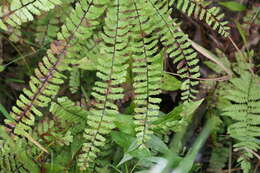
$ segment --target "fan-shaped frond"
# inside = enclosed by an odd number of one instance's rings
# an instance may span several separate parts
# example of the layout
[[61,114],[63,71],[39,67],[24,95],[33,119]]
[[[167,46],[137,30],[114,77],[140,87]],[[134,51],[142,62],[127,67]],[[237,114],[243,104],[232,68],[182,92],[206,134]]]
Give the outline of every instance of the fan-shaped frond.
[[193,16],[198,19],[204,21],[221,35],[226,37],[229,36],[229,32],[230,27],[227,26],[228,22],[227,21],[223,21],[224,15],[223,13],[220,13],[220,8],[216,7],[208,8],[209,7],[203,5],[195,0],[174,0],[169,2],[176,8],[187,14],[189,16]]
[[231,101],[231,104],[224,109],[223,115],[231,117],[235,122],[228,127],[228,132],[231,136],[237,140],[237,143],[233,146],[243,151],[238,161],[242,164],[241,165],[245,172],[249,172],[249,163],[250,165],[249,159],[253,157],[253,153],[249,150],[256,152],[260,149],[259,141],[260,131],[259,124],[260,126],[260,94],[255,94],[260,92],[259,78],[248,72],[244,72],[240,78],[235,78],[231,80],[231,89],[227,91],[230,93],[224,97]]

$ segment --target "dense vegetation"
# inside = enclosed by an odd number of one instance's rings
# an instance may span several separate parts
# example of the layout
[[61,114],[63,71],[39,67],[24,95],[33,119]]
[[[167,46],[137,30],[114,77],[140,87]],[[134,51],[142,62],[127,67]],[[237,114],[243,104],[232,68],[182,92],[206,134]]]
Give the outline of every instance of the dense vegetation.
[[260,76],[260,45],[260,4],[255,1],[240,0],[235,1],[193,0],[1,0],[0,7],[0,173],[22,172],[37,173],[83,172],[112,173],[143,173],[234,172],[255,173],[260,171]]

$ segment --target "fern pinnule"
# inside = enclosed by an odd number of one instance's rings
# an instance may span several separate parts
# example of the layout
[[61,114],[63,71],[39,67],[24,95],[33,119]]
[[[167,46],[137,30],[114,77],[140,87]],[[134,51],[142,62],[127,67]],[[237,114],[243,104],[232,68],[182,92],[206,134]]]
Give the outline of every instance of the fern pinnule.
[[127,65],[126,63],[129,55],[127,47],[128,43],[128,36],[129,28],[127,20],[128,18],[127,1],[117,0],[107,9],[107,15],[105,19],[105,24],[103,28],[103,32],[101,36],[103,40],[101,52],[101,56],[97,58],[97,70],[98,68],[97,77],[101,80],[95,82],[95,86],[93,88],[92,95],[96,100],[97,102],[88,114],[88,126],[85,130],[84,136],[86,140],[82,148],[82,153],[79,157],[79,167],[83,170],[93,168],[93,163],[97,157],[101,149],[105,144],[106,138],[105,136],[110,133],[111,129],[114,128],[112,115],[118,114],[118,107],[114,102],[119,99],[123,98],[123,89],[120,85],[125,82]]

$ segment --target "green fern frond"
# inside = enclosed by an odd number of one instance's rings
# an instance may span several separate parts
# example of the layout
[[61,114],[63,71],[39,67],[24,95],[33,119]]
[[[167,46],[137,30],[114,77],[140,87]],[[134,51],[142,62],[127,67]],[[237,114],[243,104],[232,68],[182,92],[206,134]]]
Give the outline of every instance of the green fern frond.
[[[47,56],[43,58],[43,61],[39,63],[39,68],[36,69],[35,72],[36,77],[32,75],[30,82],[30,89],[24,89],[24,94],[21,94],[17,102],[17,106],[12,107],[12,112],[9,114],[13,117],[13,121],[7,120],[5,122],[9,129],[16,134],[28,137],[28,133],[32,129],[29,127],[34,125],[35,115],[42,116],[42,113],[38,109],[38,107],[46,107],[51,100],[52,97],[56,95],[59,89],[59,85],[64,82],[63,81],[64,76],[58,71],[63,71],[66,67],[66,61],[64,57],[71,44],[72,44],[78,40],[73,37],[81,32],[80,27],[83,21],[87,19],[88,13],[91,17],[90,9],[94,6],[93,1],[87,3],[82,1],[83,5],[88,5],[86,10],[82,10],[79,4],[76,7],[76,9],[66,21],[62,28],[70,28],[57,34],[58,36],[62,36],[63,40],[61,41],[54,41],[51,45],[51,50],[48,50]],[[92,29],[85,29],[90,35]],[[75,21],[71,22],[73,18]]]
[[152,8],[155,10],[156,14],[153,18],[155,24],[160,30],[159,34],[161,34],[161,41],[163,46],[167,48],[166,51],[169,55],[169,56],[177,66],[177,72],[184,81],[183,81],[181,89],[182,89],[182,101],[188,102],[194,99],[197,92],[196,87],[199,83],[196,79],[200,77],[199,68],[199,60],[195,51],[191,48],[191,44],[188,40],[188,36],[183,33],[183,32],[179,30],[179,24],[176,24],[176,22],[170,18],[171,10],[168,9],[168,4],[162,0],[162,2],[154,0],[149,0],[152,5]]
[[[0,132],[1,138],[0,143],[0,173],[11,173],[16,172],[23,173],[34,172],[38,172],[40,171],[36,163],[34,161],[33,163],[33,158],[31,158],[33,153],[34,152],[32,147],[26,147],[26,142],[23,138],[19,138],[15,136],[9,136],[6,132],[2,125],[1,127]],[[30,155],[29,156],[28,151],[30,151]]]
[[34,15],[40,15],[44,12],[49,11],[55,8],[56,4],[57,5],[63,4],[61,0],[15,0],[11,2],[9,9],[7,12],[3,13],[4,9],[0,9],[2,12],[0,15],[1,24],[0,25],[1,29],[7,29],[5,24],[11,25],[11,26],[15,27],[20,25],[23,23],[34,20]]
[[[94,29],[99,23],[98,18],[104,13],[105,7],[104,5],[107,3],[107,0],[99,1],[101,0],[91,0],[83,1],[85,0],[81,0],[75,5],[75,9],[71,12],[71,15],[67,18],[65,23],[62,27],[62,32],[58,34],[58,38],[59,40],[63,40],[72,39],[71,37],[73,37],[79,39],[86,39],[92,36],[92,29]],[[76,42],[72,43],[70,44],[75,44]]]
[[249,151],[257,152],[260,148],[259,142],[260,130],[259,126],[260,124],[260,120],[259,116],[260,112],[260,94],[255,94],[260,92],[259,78],[248,72],[245,72],[241,74],[240,78],[235,78],[231,80],[231,89],[227,90],[229,94],[224,97],[231,101],[231,104],[224,109],[223,115],[231,117],[235,122],[228,127],[228,132],[231,136],[237,140],[237,142],[234,146],[238,150],[242,150],[241,156],[238,160],[241,164],[241,165],[245,172],[250,172],[250,159],[253,158],[253,153]]
[[72,9],[68,1],[71,1],[69,0],[62,0],[64,1],[63,4],[51,11],[45,14],[38,17],[35,23],[36,27],[36,29],[35,34],[36,32],[35,38],[36,36],[35,40],[36,42],[42,44],[40,45],[44,45],[51,42],[52,41],[57,39],[57,33],[60,32],[60,27],[65,21],[67,17]]
[[79,90],[80,86],[80,70],[76,68],[73,68],[71,72],[70,71],[69,84],[69,88],[72,94],[74,94]]
[[[100,53],[100,48],[102,40],[99,34],[95,34],[90,37],[90,38],[82,40],[78,40],[78,42],[71,48],[69,50],[66,58],[69,58],[70,64],[74,67],[78,69],[87,70],[95,70],[97,69],[96,65],[98,57],[102,56]],[[70,69],[73,70],[73,69],[74,68]]]
[[35,116],[42,116],[42,112],[38,110],[38,107],[46,107],[51,100],[52,96],[56,95],[59,89],[59,85],[63,83],[64,76],[59,71],[59,65],[63,57],[58,55],[58,59],[54,56],[50,50],[47,56],[44,57],[42,62],[39,63],[39,68],[35,69],[35,76],[32,76],[30,82],[29,81],[30,88],[28,89],[25,88],[16,103],[17,105],[12,108],[10,115],[13,119],[13,121],[5,120],[7,127],[13,132],[18,135],[27,136],[30,130],[31,130],[30,126],[33,126],[35,121]]
[[229,34],[230,27],[227,26],[228,22],[227,21],[223,21],[224,15],[223,13],[220,13],[220,8],[216,7],[208,8],[209,7],[203,5],[195,0],[172,0],[174,1],[170,1],[170,2],[173,6],[189,16],[193,16],[198,19],[204,21],[221,35],[226,37],[230,35]]
[[222,170],[225,166],[226,163],[228,159],[229,154],[229,150],[228,147],[224,147],[224,146],[220,144],[220,146],[218,146],[214,147],[210,158],[208,172],[216,173],[217,172],[222,172]]
[[63,123],[67,122],[66,126],[71,125],[69,126],[74,127],[72,130],[74,132],[81,131],[85,128],[87,121],[87,119],[88,111],[85,110],[79,106],[76,106],[75,103],[68,98],[66,97],[61,97],[57,99],[57,102],[53,101],[51,104],[50,111],[59,121]]
[[128,8],[127,1],[117,0],[107,9],[107,15],[105,19],[105,24],[103,29],[102,38],[103,40],[101,52],[102,56],[98,58],[97,69],[98,69],[97,76],[101,81],[96,81],[93,90],[92,95],[96,100],[97,102],[91,110],[88,116],[88,123],[89,127],[85,129],[85,135],[86,143],[84,143],[82,149],[83,153],[79,156],[79,165],[82,170],[93,167],[92,163],[96,161],[97,155],[105,144],[106,139],[105,135],[109,134],[112,128],[114,128],[112,115],[118,115],[118,108],[113,101],[123,98],[123,88],[119,85],[126,81],[125,80],[128,66],[126,63],[129,55],[127,47],[128,43],[128,36],[129,28],[127,20],[128,20]]
[[132,49],[133,56],[132,54],[133,61],[132,68],[134,84],[133,84],[135,96],[134,97],[134,102],[136,107],[134,116],[135,120],[136,128],[137,143],[144,147],[146,142],[150,139],[150,135],[154,132],[152,130],[153,126],[152,122],[156,120],[159,113],[159,105],[161,99],[156,97],[160,92],[160,86],[162,71],[162,64],[160,51],[158,48],[158,35],[151,35],[156,29],[155,25],[148,19],[153,16],[154,12],[148,4],[138,0],[133,0],[134,17],[133,22],[132,34],[133,38]]

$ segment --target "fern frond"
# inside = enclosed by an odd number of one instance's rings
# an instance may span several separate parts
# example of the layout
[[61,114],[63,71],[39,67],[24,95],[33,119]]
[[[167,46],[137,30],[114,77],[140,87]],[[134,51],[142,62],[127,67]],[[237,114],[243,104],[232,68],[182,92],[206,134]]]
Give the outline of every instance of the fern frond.
[[72,8],[67,0],[62,0],[64,1],[63,4],[51,11],[45,14],[38,17],[35,23],[36,27],[36,29],[35,34],[36,32],[35,38],[36,36],[35,40],[36,42],[42,44],[40,45],[44,45],[51,42],[52,41],[57,39],[57,33],[60,32],[60,26],[63,25],[67,17],[70,13],[72,9]]
[[160,84],[162,72],[162,67],[160,51],[158,48],[158,36],[151,33],[155,31],[155,26],[149,19],[153,14],[153,10],[149,8],[148,4],[138,0],[132,0],[133,4],[134,14],[132,34],[133,38],[132,51],[133,63],[132,68],[134,84],[133,84],[135,96],[134,97],[134,102],[136,106],[134,118],[135,118],[137,142],[143,147],[145,147],[145,143],[150,139],[150,135],[154,132],[152,130],[153,126],[152,122],[156,120],[159,112],[159,105],[161,99],[156,97],[160,92]]
[[46,107],[51,100],[51,97],[56,95],[59,89],[59,85],[63,83],[64,76],[59,71],[59,65],[61,62],[63,57],[58,55],[58,59],[54,56],[50,50],[47,56],[44,57],[42,62],[39,63],[39,68],[35,69],[35,76],[32,76],[30,82],[29,81],[30,88],[28,89],[25,88],[16,103],[17,105],[12,108],[10,115],[13,119],[13,121],[5,120],[6,125],[13,132],[18,135],[27,136],[29,131],[31,130],[30,126],[34,126],[35,116],[42,116],[42,112],[38,110],[38,107]]
[[259,124],[260,126],[260,108],[259,110],[260,104],[260,94],[255,94],[260,92],[259,78],[248,72],[245,72],[241,74],[240,78],[235,78],[231,80],[231,89],[227,91],[230,93],[224,97],[231,101],[231,104],[224,109],[223,115],[231,117],[235,122],[228,127],[228,132],[231,136],[237,140],[237,143],[233,146],[236,148],[243,151],[240,158],[238,160],[241,164],[241,165],[245,172],[250,172],[250,159],[253,158],[253,153],[249,150],[256,152],[260,149],[259,141],[260,131]]
[[161,39],[162,44],[167,48],[166,52],[170,55],[169,56],[177,66],[177,72],[184,81],[181,88],[182,90],[182,101],[188,102],[194,99],[197,92],[198,91],[194,88],[200,83],[195,79],[200,77],[199,69],[197,53],[191,48],[191,44],[188,40],[188,36],[181,31],[179,31],[179,24],[176,24],[175,21],[170,18],[171,10],[168,10],[168,4],[162,0],[162,2],[154,0],[149,0],[150,4],[152,4],[152,8],[155,10],[156,14],[153,18],[154,22],[160,30],[159,34],[162,34]]
[[[6,24],[16,27],[22,24],[23,23],[34,20],[34,15],[40,15],[44,12],[49,11],[52,9],[54,9],[56,5],[58,5],[62,4],[62,1],[58,0],[15,0],[11,2],[9,9],[10,8],[6,13],[0,14],[0,18],[1,22],[0,26],[2,29],[6,29]],[[4,9],[0,9],[1,12]]]
[[76,106],[75,103],[68,98],[66,97],[61,97],[57,99],[57,102],[54,101],[51,103],[50,112],[63,123],[66,122],[72,127],[75,127],[71,130],[74,132],[80,131],[84,129],[86,125],[88,112],[79,106]]
[[[12,107],[12,112],[9,114],[13,117],[13,121],[7,120],[5,122],[9,129],[16,134],[27,137],[29,136],[30,126],[34,126],[35,116],[42,116],[42,112],[38,110],[38,107],[46,107],[51,100],[57,93],[59,89],[59,85],[64,82],[63,81],[64,76],[58,71],[63,71],[66,67],[67,62],[64,58],[70,46],[78,40],[74,38],[77,34],[81,32],[82,28],[81,26],[84,20],[87,20],[88,15],[94,15],[91,13],[89,13],[94,5],[94,0],[88,2],[82,1],[82,7],[78,4],[76,5],[76,9],[66,21],[62,28],[70,28],[57,34],[63,38],[63,39],[59,41],[54,41],[51,45],[51,50],[48,49],[47,56],[43,58],[43,61],[39,63],[39,67],[35,71],[35,76],[32,76],[29,84],[31,89],[24,89],[24,94],[21,94],[17,102],[17,106]],[[91,27],[89,30],[85,28],[85,32],[91,33]],[[83,5],[86,5],[87,10],[83,10]],[[72,23],[72,19],[75,20]],[[96,16],[97,12],[94,13]]]
[[74,94],[79,90],[80,84],[80,70],[76,68],[73,68],[71,72],[70,71],[69,84],[69,88],[72,94]]
[[203,5],[195,0],[173,0],[169,2],[173,5],[173,6],[189,16],[193,16],[198,19],[204,21],[221,35],[226,37],[230,35],[229,34],[230,27],[227,26],[228,22],[227,21],[223,21],[224,15],[223,13],[220,13],[220,8],[216,7],[208,8],[209,7]]
[[[92,36],[92,31],[99,23],[99,22],[98,18],[103,14],[105,9],[105,5],[107,2],[107,0],[99,1],[101,0],[90,0],[84,1],[86,0],[81,0],[75,5],[75,9],[71,12],[71,15],[67,18],[65,23],[62,27],[62,31],[58,35],[59,40],[73,39],[71,37],[77,38],[79,40],[86,39]],[[75,40],[75,42],[70,44],[75,44],[76,42]]]
[[[33,153],[34,148],[30,147],[30,149],[30,150],[28,150],[29,147],[26,147],[26,142],[23,138],[19,138],[15,136],[10,137],[12,136],[7,135],[3,127],[2,125],[0,128],[1,134],[1,138],[4,138],[0,140],[0,173],[11,173],[16,172],[23,173],[34,172],[38,172],[40,171],[37,165],[33,160],[31,157]],[[28,151],[32,152],[30,154],[29,156]]]
[[128,32],[129,28],[127,20],[128,18],[128,10],[127,1],[117,0],[107,9],[107,16],[105,20],[105,24],[103,29],[102,38],[104,42],[101,51],[102,56],[98,58],[97,69],[98,69],[97,76],[101,81],[96,81],[93,90],[92,95],[96,100],[97,102],[91,110],[88,116],[88,123],[89,127],[85,129],[85,135],[86,143],[84,143],[82,149],[83,153],[79,156],[79,167],[83,170],[93,167],[92,165],[101,149],[105,144],[106,139],[105,135],[109,134],[112,128],[114,128],[112,115],[118,115],[118,108],[113,101],[123,98],[123,89],[120,85],[125,81],[127,65],[126,63],[129,55],[127,47],[128,43]]

